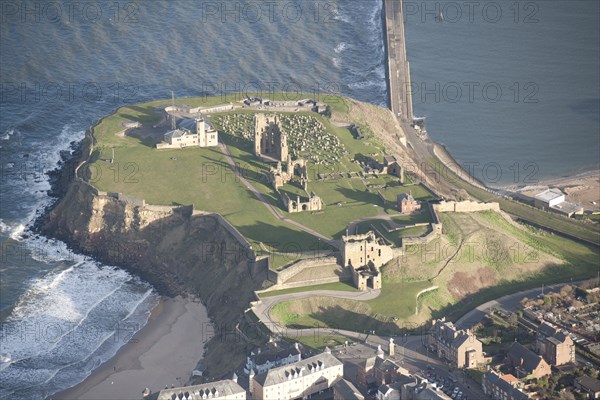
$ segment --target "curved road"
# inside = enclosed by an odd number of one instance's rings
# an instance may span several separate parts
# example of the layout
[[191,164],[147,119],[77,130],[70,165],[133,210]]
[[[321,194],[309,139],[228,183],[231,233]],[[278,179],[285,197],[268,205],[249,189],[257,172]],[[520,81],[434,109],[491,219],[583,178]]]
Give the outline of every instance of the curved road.
[[[478,306],[464,315],[454,323],[459,327],[464,328],[468,328],[479,322],[487,312],[494,308],[500,308],[509,311],[513,311],[524,297],[532,298],[542,293],[542,287],[539,287],[504,296],[494,300],[485,303]],[[545,293],[553,291],[552,292],[560,290],[563,286],[573,284],[578,284],[584,281],[576,281],[574,282],[567,282],[550,285],[543,287]]]
[[[381,289],[373,290],[357,292],[350,292],[330,290],[321,290],[292,293],[277,296],[265,297],[261,297],[259,301],[254,304],[252,308],[257,317],[266,325],[270,327],[282,327],[271,319],[270,312],[273,307],[277,304],[285,301],[299,299],[308,297],[323,296],[362,301],[370,300],[379,296]],[[300,331],[306,331],[306,329],[297,329],[285,328],[286,332],[297,333]],[[347,331],[348,332],[356,333],[357,332]],[[299,337],[304,335],[295,335]]]

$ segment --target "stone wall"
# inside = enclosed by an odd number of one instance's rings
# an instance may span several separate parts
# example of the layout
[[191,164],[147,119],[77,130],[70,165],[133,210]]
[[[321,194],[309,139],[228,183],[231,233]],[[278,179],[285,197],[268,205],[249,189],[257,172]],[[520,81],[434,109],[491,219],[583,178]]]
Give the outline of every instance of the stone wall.
[[326,257],[320,257],[308,259],[303,259],[296,262],[292,264],[288,267],[277,271],[278,278],[278,282],[285,282],[305,269],[310,268],[317,267],[322,265],[333,264],[337,264],[337,258],[333,256],[328,256]]
[[351,275],[350,270],[346,268],[342,268],[340,274],[334,273],[330,275],[318,278],[301,280],[290,282],[291,279],[304,271],[312,268],[316,268],[329,265],[337,265],[337,258],[333,256],[327,256],[300,260],[279,271],[268,271],[269,280],[276,283],[264,292],[314,285],[344,281],[351,279]]
[[471,201],[463,201],[459,202],[451,201],[447,202],[443,201],[437,204],[433,204],[429,203],[429,207],[433,220],[431,224],[432,231],[425,236],[415,237],[407,237],[402,239],[402,249],[405,250],[405,246],[410,245],[421,245],[429,243],[443,233],[443,226],[438,213],[447,212],[475,212],[492,210],[491,211],[501,212],[500,211],[499,203],[494,202],[490,203],[482,203]]
[[499,212],[500,210],[499,203],[495,202],[487,203],[483,203],[472,201],[467,201],[458,202],[452,201],[447,202],[443,201],[438,204],[434,204],[433,207],[434,210],[440,212],[472,212],[487,211],[489,210]]
[[206,114],[222,112],[233,110],[234,107],[233,104],[228,104],[224,105],[221,105],[208,108],[204,108],[200,107],[190,109],[189,112],[191,114],[201,113]]

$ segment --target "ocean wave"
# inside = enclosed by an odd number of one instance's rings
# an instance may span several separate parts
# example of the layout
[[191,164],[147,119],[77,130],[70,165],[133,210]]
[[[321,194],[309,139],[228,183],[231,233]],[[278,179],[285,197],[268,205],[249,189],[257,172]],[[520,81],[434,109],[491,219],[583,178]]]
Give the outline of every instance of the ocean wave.
[[0,219],[0,233],[7,233],[10,238],[15,241],[21,241],[22,236],[26,229],[26,226],[22,223],[15,223],[9,224]]
[[341,42],[335,47],[334,52],[338,54],[339,54],[345,50],[348,46],[345,42]]
[[6,131],[5,130],[5,134],[1,136],[0,137],[1,140],[10,140],[10,137],[14,135],[15,133],[15,129],[10,129]]
[[0,219],[0,233],[10,232],[12,229],[9,225],[4,222],[4,220]]
[[370,87],[385,88],[387,87],[386,82],[381,80],[372,80],[368,81],[364,81],[356,82],[348,84],[348,87],[352,89],[362,89]]
[[[146,323],[151,307],[140,307],[146,302],[150,302],[153,292],[152,288],[125,271],[112,267],[101,266],[93,260],[86,258],[82,262],[60,268],[33,282],[0,328],[0,337],[3,353],[10,354],[12,361],[2,370],[3,381],[10,382],[8,390],[18,393],[22,388],[41,387],[40,391],[46,392],[55,386],[59,390],[65,387],[53,382],[58,374],[64,375],[59,380],[71,379],[72,385],[85,378],[97,365],[88,362],[92,354],[104,360],[108,359]],[[88,366],[81,370],[83,364]]]
[[69,124],[63,126],[59,135],[53,136],[53,140],[45,141],[32,141],[28,143],[29,149],[26,158],[20,158],[24,160],[16,164],[12,161],[13,167],[8,169],[3,183],[6,189],[6,195],[13,197],[15,206],[21,208],[19,213],[22,217],[16,221],[10,236],[15,240],[20,240],[22,235],[53,200],[46,194],[51,187],[47,173],[57,168],[61,159],[61,153],[67,151],[73,154],[70,148],[71,142],[81,140],[84,135],[84,131]]
[[333,19],[338,21],[346,23],[350,23],[350,18],[346,15],[342,14],[339,9],[331,10],[332,14],[333,12]]

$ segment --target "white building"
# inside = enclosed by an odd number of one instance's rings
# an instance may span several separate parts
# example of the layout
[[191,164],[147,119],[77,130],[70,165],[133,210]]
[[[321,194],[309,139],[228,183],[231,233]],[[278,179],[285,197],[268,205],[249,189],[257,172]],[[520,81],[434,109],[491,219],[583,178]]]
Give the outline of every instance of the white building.
[[251,370],[250,377],[250,390],[253,400],[289,400],[299,398],[304,398],[330,388],[338,379],[343,377],[343,363],[336,358],[329,352],[325,352],[313,357],[302,360],[298,362],[270,370],[264,373],[255,376]]
[[210,399],[221,400],[247,400],[246,391],[237,383],[237,379],[234,374],[234,379],[230,379],[198,385],[166,389],[162,390],[158,393],[157,400],[171,400],[175,399],[196,400]]
[[163,137],[163,142],[157,144],[157,149],[181,148],[188,147],[213,147],[218,145],[218,133],[207,119],[203,118],[189,119],[184,120],[179,123],[179,128],[168,132]]
[[535,206],[544,210],[562,214],[571,217],[576,214],[579,215],[583,214],[584,210],[580,205],[565,200],[565,194],[557,188],[553,188],[544,191],[535,196],[534,201]]
[[565,194],[557,188],[551,188],[553,189],[548,189],[542,192],[535,196],[535,206],[541,208],[548,209],[546,208],[552,207],[565,201]]
[[251,353],[247,358],[246,364],[243,371],[248,375],[252,369],[257,374],[262,374],[270,369],[301,361],[302,351],[300,346],[297,342],[290,346],[280,342],[269,342],[264,346]]

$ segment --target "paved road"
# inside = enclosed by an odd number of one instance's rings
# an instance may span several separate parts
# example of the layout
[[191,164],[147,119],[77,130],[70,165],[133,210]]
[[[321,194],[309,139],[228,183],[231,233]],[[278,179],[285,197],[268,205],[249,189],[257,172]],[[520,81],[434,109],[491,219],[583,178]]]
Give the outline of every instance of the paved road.
[[[460,328],[467,328],[479,322],[488,311],[494,308],[500,308],[510,312],[514,311],[520,302],[524,297],[533,298],[542,293],[542,287],[539,287],[504,296],[500,298],[490,301],[479,306],[467,313],[454,323]],[[559,289],[568,284],[578,284],[584,281],[575,281],[544,286],[544,293],[561,290]]]
[[222,152],[226,157],[228,163],[239,179],[253,194],[276,218],[289,224],[293,225],[299,229],[316,237],[334,247],[339,249],[339,242],[323,235],[316,231],[286,217],[265,198],[262,193],[257,190],[243,175],[238,169],[236,164],[225,144],[219,142],[219,146]]
[[410,98],[410,86],[409,68],[407,58],[405,41],[404,20],[402,10],[402,1],[394,0],[385,0],[386,29],[388,57],[388,64],[390,84],[390,103],[393,114],[403,121],[407,121],[412,122],[412,102]]
[[[367,333],[322,327],[306,329],[295,329],[284,327],[273,321],[269,315],[270,311],[275,304],[284,301],[315,296],[328,296],[363,301],[375,298],[380,294],[380,290],[373,290],[365,292],[348,292],[324,290],[288,294],[284,295],[263,298],[252,307],[254,311],[260,320],[264,323],[274,332],[283,336],[294,338],[306,336],[344,336],[355,342],[363,342],[372,346],[374,350],[380,345],[387,351],[389,337],[376,335],[376,332]],[[481,399],[485,397],[479,386],[462,372],[452,368],[446,363],[437,358],[435,354],[430,353],[424,345],[427,331],[419,335],[399,335],[394,337],[396,345],[396,352],[394,359],[402,366],[408,369],[412,374],[422,371],[427,364],[434,366],[436,374],[445,378],[451,375],[458,380],[458,387],[471,399]],[[507,311],[514,311],[523,297],[535,297],[543,291],[541,287],[504,296],[481,305],[466,314],[455,323],[459,328],[466,328],[479,322],[487,312],[493,308],[501,308]],[[581,283],[579,281],[555,284],[544,287],[544,293],[560,290],[564,285]]]
[[[263,297],[253,305],[253,311],[263,323],[269,327],[280,327],[280,325],[271,319],[270,312],[273,306],[281,302],[309,297],[324,296],[346,299],[364,301],[374,299],[380,295],[381,289],[366,291],[352,292],[329,290],[321,290],[292,293],[277,296]],[[299,331],[310,331],[312,330],[286,328],[286,332],[296,336],[303,336]],[[356,332],[348,331],[344,331],[352,334],[354,338]]]

